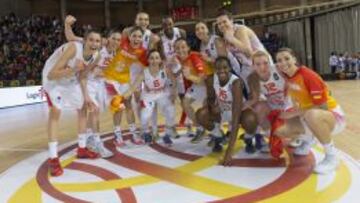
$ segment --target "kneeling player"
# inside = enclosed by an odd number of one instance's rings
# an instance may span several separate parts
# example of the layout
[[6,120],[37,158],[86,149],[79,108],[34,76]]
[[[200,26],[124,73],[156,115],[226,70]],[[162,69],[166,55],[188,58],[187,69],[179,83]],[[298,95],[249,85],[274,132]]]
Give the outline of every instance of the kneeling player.
[[228,147],[223,160],[222,164],[226,165],[230,164],[234,146],[238,132],[239,124],[241,124],[247,134],[255,134],[257,126],[257,116],[249,109],[242,111],[243,103],[242,87],[243,83],[241,79],[231,73],[231,65],[229,59],[226,57],[218,57],[215,62],[215,73],[213,77],[209,77],[207,81],[207,104],[196,112],[196,116],[198,123],[211,132],[211,134],[215,137],[215,141],[213,149],[214,152],[218,152],[222,150],[222,134],[220,128],[221,122],[229,122],[230,126],[230,139]]

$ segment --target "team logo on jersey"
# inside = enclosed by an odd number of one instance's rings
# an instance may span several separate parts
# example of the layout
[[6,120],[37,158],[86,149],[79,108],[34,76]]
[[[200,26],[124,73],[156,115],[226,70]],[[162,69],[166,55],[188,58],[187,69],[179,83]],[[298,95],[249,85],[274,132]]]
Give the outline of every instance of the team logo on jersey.
[[162,70],[161,74],[161,78],[164,79],[165,78],[165,74]]
[[276,73],[274,73],[273,76],[275,80],[279,80],[279,75]]

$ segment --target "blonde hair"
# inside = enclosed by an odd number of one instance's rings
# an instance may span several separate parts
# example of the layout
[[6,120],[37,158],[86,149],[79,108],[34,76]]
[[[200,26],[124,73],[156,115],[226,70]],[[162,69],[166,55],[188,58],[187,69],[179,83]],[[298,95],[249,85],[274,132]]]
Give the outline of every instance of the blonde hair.
[[271,56],[265,51],[260,50],[256,51],[255,53],[253,53],[251,57],[253,63],[254,61],[254,59],[259,57],[266,56],[269,62],[270,62],[271,58],[270,58]]

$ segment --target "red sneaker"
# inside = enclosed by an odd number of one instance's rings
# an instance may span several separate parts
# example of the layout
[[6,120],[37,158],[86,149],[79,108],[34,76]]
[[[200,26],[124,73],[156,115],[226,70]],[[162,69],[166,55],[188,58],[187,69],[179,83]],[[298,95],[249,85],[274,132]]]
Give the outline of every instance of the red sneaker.
[[60,162],[58,158],[54,158],[50,159],[49,157],[48,162],[48,171],[49,171],[51,176],[55,176],[55,177],[59,176],[63,174],[63,170],[60,164]]
[[131,139],[131,142],[136,145],[144,145],[145,143],[143,139],[136,137],[138,136],[133,135]]
[[95,159],[100,157],[100,155],[98,153],[91,151],[90,150],[86,148],[82,148],[78,147],[77,150],[77,158],[86,159],[86,158],[91,159]]

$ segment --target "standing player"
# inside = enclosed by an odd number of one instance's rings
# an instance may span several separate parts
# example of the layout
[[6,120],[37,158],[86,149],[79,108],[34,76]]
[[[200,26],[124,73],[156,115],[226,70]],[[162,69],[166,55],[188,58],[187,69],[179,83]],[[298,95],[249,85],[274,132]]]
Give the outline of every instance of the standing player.
[[248,134],[252,134],[256,133],[257,121],[256,115],[249,109],[241,110],[243,109],[242,80],[230,72],[231,68],[231,63],[227,57],[218,57],[215,62],[215,73],[212,77],[208,77],[207,83],[207,98],[205,106],[199,109],[196,113],[197,121],[204,127],[211,132],[211,134],[215,137],[215,141],[213,149],[214,152],[218,152],[222,151],[222,140],[223,140],[220,128],[221,122],[228,122],[230,125],[230,139],[228,147],[221,163],[225,165],[229,165],[232,158],[233,150],[237,135],[240,123]]
[[[87,146],[94,151],[99,153],[104,158],[108,158],[114,155],[110,150],[105,148],[99,134],[100,130],[100,112],[106,108],[106,103],[107,95],[102,71],[107,67],[114,56],[116,51],[119,47],[121,38],[120,32],[116,31],[111,31],[108,35],[107,41],[106,45],[101,48],[100,53],[101,58],[98,65],[89,75],[87,85],[89,95],[93,102],[96,106],[93,111],[89,112],[88,120],[87,125],[88,129],[87,132],[89,136],[88,139]],[[80,41],[84,40],[80,37],[75,36],[71,28],[71,26],[75,23],[76,19],[72,16],[67,16],[65,20],[65,35],[68,40],[73,41]]]
[[49,171],[52,176],[59,176],[64,172],[60,164],[57,153],[57,135],[56,137],[58,123],[60,116],[61,110],[65,108],[77,109],[78,113],[78,141],[77,158],[97,158],[98,154],[87,149],[86,146],[86,112],[84,106],[88,106],[91,111],[93,104],[88,94],[86,86],[86,73],[84,70],[88,71],[96,65],[96,55],[100,47],[101,39],[101,35],[97,32],[91,31],[85,35],[83,43],[77,42],[72,42],[64,44],[55,51],[46,62],[42,74],[42,81],[46,94],[49,106],[48,134],[49,142],[49,151],[50,155],[49,164]]
[[[131,69],[135,68],[138,69],[143,67],[146,63],[146,50],[142,47],[143,31],[140,27],[134,27],[130,32],[129,38],[123,39],[120,48],[110,64],[104,71],[104,75],[106,80],[108,93],[113,96],[118,94],[122,95],[129,89],[129,85],[131,81]],[[142,144],[142,139],[137,137],[134,113],[131,107],[131,96],[124,101],[126,107],[125,111],[126,113],[127,121],[130,127],[130,132],[134,135],[132,141],[136,144]],[[116,137],[115,143],[118,148],[126,144],[125,143],[122,138],[121,127],[120,129],[121,117],[122,111],[118,111],[113,114],[114,129],[114,133]]]
[[142,29],[144,34],[143,33],[142,46],[147,50],[148,50],[152,49],[157,46],[157,42],[158,43],[160,39],[159,38],[156,34],[152,33],[152,31],[148,28],[150,23],[149,19],[149,15],[145,12],[138,12],[135,19],[135,25],[124,29],[122,34],[124,38],[126,38],[130,36],[130,31],[131,31],[133,27],[137,26],[141,28]]
[[[288,94],[294,105],[293,109],[289,112],[285,112],[280,116],[285,120],[285,124],[279,127],[275,130],[275,134],[279,136],[296,136],[301,133],[308,132],[315,136],[323,146],[325,150],[325,158],[315,166],[314,171],[317,173],[327,173],[333,171],[337,168],[339,162],[337,156],[335,147],[331,135],[341,132],[345,127],[345,121],[344,112],[331,95],[325,83],[317,73],[304,66],[297,66],[297,60],[292,49],[284,48],[279,50],[276,56],[277,65],[279,69],[286,77],[288,84]],[[301,146],[304,155],[308,154],[312,144],[304,140]]]
[[140,74],[138,76],[135,81],[135,83],[131,86],[130,90],[125,93],[123,97],[127,97],[132,94],[136,87],[143,82],[144,86],[141,96],[141,125],[143,133],[143,137],[146,143],[151,143],[155,139],[148,130],[148,124],[151,117],[154,112],[156,104],[158,105],[166,119],[165,134],[163,140],[165,144],[170,145],[173,143],[170,137],[176,137],[175,126],[175,108],[174,103],[176,92],[176,86],[169,86],[169,82],[175,82],[175,78],[170,69],[164,68],[162,64],[163,60],[161,57],[160,52],[156,50],[151,50],[148,55],[148,60],[149,66]]
[[195,33],[197,37],[201,42],[200,47],[200,51],[203,59],[207,62],[209,66],[213,66],[216,58],[220,56],[223,56],[228,57],[231,63],[231,67],[233,72],[236,73],[240,73],[240,65],[236,58],[234,57],[232,53],[227,50],[225,41],[221,38],[216,35],[210,35],[209,30],[205,22],[199,21],[195,26]]

